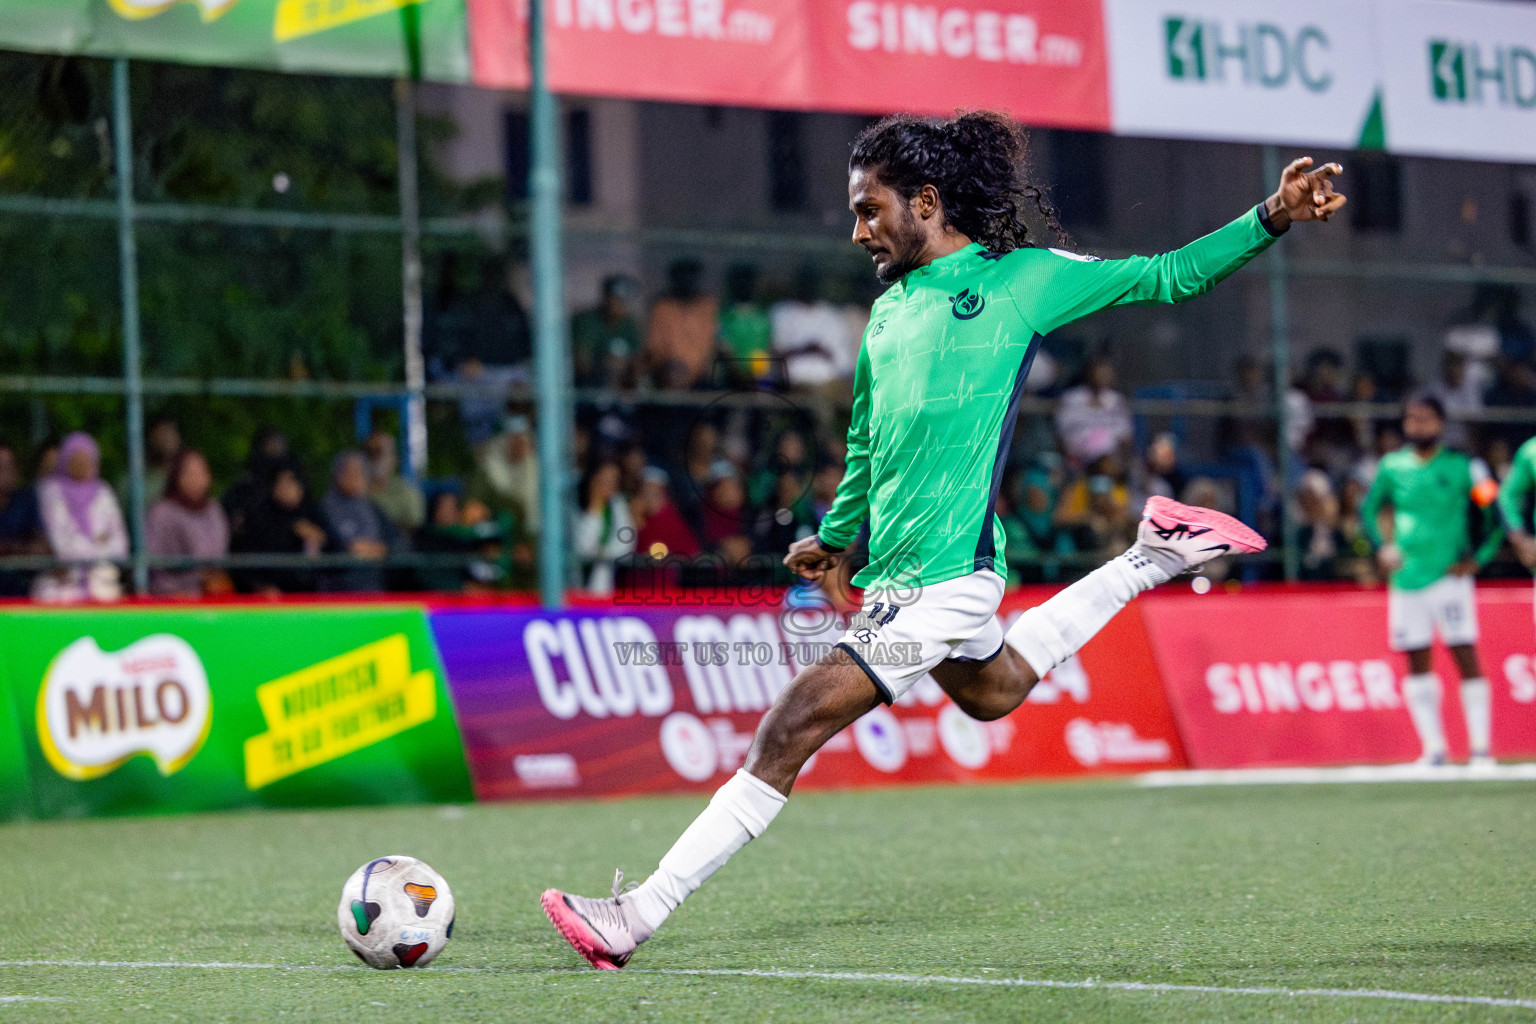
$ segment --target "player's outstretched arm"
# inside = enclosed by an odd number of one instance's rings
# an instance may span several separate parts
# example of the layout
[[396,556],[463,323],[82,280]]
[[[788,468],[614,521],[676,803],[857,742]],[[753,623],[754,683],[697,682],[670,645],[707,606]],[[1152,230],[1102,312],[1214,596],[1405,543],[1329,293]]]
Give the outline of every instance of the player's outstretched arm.
[[1293,222],[1311,220],[1327,221],[1347,200],[1333,189],[1332,179],[1343,170],[1338,163],[1329,163],[1311,172],[1312,158],[1302,157],[1288,165],[1274,194],[1227,225],[1176,250],[1151,257],[1138,256],[1105,261],[1054,250],[1030,250],[1012,261],[1010,289],[1029,323],[1042,335],[1101,309],[1121,305],[1183,302],[1206,292],[1268,248]]

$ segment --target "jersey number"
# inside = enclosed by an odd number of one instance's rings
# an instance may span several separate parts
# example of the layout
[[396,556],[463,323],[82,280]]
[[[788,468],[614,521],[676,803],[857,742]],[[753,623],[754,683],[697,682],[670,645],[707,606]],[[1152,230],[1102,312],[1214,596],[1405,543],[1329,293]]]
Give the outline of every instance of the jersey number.
[[896,605],[886,605],[882,602],[877,602],[871,606],[867,619],[876,626],[882,626],[892,621],[901,608]]

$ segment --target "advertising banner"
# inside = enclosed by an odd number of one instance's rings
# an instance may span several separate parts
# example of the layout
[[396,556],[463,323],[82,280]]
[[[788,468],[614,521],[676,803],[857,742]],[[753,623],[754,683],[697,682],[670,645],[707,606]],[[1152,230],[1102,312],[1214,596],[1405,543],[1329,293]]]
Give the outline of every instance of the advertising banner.
[[469,799],[471,792],[451,704],[422,610],[407,608],[312,607],[287,609],[11,611],[0,617],[0,692],[8,697],[0,724],[0,810],[49,817],[132,811],[190,811],[257,805],[307,806]]
[[[895,110],[946,113],[962,106],[1004,107],[1028,123],[1108,129],[1109,117],[1102,24],[1098,5],[1059,0],[948,0],[939,4],[864,0],[550,0],[549,47],[551,88],[570,93],[793,109],[840,110],[877,113]],[[526,4],[520,0],[469,0],[470,33],[475,83],[488,86],[519,88],[527,85]]]
[[[1401,694],[1406,660],[1387,648],[1387,597],[1385,591],[1344,590],[1321,594],[1161,595],[1138,603],[1193,768],[1402,763],[1416,759],[1422,751]],[[1536,758],[1536,631],[1529,588],[1484,587],[1479,590],[1480,658],[1492,691],[1492,753],[1499,758]],[[1435,653],[1435,667],[1444,684],[1443,718],[1452,760],[1464,760],[1469,752],[1458,692],[1459,674],[1442,647]]]
[[466,81],[468,70],[464,0],[5,0],[0,45],[16,49],[165,60],[185,63],[258,67],[289,71],[392,76],[408,74],[416,62],[425,78],[444,81]]
[[[436,611],[431,621],[449,676],[478,799],[605,796],[676,791],[712,791],[741,765],[760,717],[802,664],[821,656],[842,632],[829,611],[785,611],[776,606],[715,604],[707,607],[641,607],[553,613],[491,609]],[[1025,706],[999,722],[980,723],[959,712],[929,676],[893,707],[879,707],[831,740],[805,769],[800,784],[811,788],[1020,778],[1183,767],[1186,763],[1139,618],[1121,615],[1075,659],[1037,686]],[[1004,610],[1010,619],[1043,595],[1012,596]]]
[[1385,118],[1390,146],[1394,152],[1528,162],[1536,160],[1536,8],[1528,4],[1447,2],[1440,0],[1387,0],[1379,10]]
[[[1104,0],[1115,130],[1119,134],[1268,142],[1303,142],[1354,147],[1366,132],[1378,86],[1374,5],[1301,0],[1281,4],[1262,0]],[[1379,126],[1372,144],[1381,146]]]
[[957,107],[1002,108],[1027,124],[1108,130],[1110,124],[1104,36],[1100,5],[1069,0],[947,0],[941,3],[893,2],[889,0],[831,0],[806,4],[814,64],[810,74],[814,88],[802,105],[874,113],[896,110],[951,115]]

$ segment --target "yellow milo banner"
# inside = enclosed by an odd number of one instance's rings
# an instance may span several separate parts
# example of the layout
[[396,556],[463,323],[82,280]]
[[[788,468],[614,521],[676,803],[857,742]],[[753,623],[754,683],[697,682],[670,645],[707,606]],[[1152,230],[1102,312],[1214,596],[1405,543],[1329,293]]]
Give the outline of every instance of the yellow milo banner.
[[48,817],[144,810],[200,810],[254,805],[299,806],[471,799],[469,775],[441,664],[423,610],[415,607],[314,606],[301,608],[18,610],[0,616],[0,817]]
[[459,82],[469,80],[465,0],[5,0],[0,27],[0,46],[17,49],[166,60],[187,63],[260,67],[288,71],[395,76],[417,74],[432,80]]

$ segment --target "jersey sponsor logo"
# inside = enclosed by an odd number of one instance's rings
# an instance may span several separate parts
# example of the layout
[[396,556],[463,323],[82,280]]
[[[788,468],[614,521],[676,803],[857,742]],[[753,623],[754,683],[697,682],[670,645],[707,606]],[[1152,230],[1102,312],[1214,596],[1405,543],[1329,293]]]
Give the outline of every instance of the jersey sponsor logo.
[[1092,255],[1075,253],[1055,247],[1049,247],[1047,251],[1058,256],[1080,262],[1102,262],[1102,258]]
[[949,297],[953,307],[952,312],[956,319],[963,320],[969,320],[979,316],[985,307],[985,299],[977,292],[973,292],[968,288],[963,290],[957,295]]

